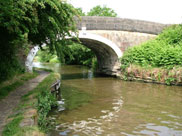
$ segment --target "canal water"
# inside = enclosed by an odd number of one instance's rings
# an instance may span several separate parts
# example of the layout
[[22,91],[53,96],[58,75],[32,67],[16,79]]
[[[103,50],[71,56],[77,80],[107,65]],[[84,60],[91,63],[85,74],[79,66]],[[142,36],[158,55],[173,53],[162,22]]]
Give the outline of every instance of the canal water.
[[138,82],[123,81],[119,79],[111,77],[106,77],[92,73],[92,70],[82,66],[61,66],[58,64],[39,64],[35,63],[34,67],[42,67],[49,68],[61,73],[62,79],[62,83],[61,87],[64,101],[58,110],[53,111],[50,116],[56,123],[56,128],[51,131],[49,135],[52,136],[182,136],[182,87],[176,86],[167,86],[163,85]]

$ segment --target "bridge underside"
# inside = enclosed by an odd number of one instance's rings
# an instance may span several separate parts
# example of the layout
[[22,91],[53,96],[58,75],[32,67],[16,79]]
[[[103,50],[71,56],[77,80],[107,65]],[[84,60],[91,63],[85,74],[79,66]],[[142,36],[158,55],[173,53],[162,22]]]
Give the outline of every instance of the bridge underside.
[[[98,37],[99,39],[99,41],[96,37],[96,39],[89,37],[89,38],[85,36],[84,37],[80,36],[79,38],[82,44],[91,49],[95,54],[97,58],[98,64],[98,68],[99,72],[104,73],[102,74],[113,75],[117,75],[119,71],[120,73],[120,68],[119,57],[123,56],[120,50],[116,45],[111,45],[111,43],[106,41],[104,41],[100,39],[102,37]],[[112,47],[115,46],[116,46],[116,47]]]

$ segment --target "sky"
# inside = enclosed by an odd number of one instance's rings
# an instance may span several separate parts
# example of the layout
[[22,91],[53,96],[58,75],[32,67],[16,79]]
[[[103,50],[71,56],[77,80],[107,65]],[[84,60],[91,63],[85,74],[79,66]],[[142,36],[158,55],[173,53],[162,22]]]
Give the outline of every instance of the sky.
[[79,8],[77,7],[82,8],[83,11],[86,12],[91,11],[89,10],[98,5],[104,6],[103,5],[112,9],[117,13],[118,17],[123,18],[135,19],[149,21],[167,24],[174,24],[182,23],[182,0],[68,0],[68,2],[72,4],[74,7]]

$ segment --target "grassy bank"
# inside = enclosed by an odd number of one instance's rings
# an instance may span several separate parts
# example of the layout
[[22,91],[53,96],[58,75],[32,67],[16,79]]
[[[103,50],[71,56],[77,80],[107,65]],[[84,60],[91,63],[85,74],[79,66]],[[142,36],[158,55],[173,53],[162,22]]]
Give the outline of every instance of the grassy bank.
[[14,76],[14,78],[8,80],[1,83],[0,86],[0,100],[6,97],[9,93],[25,83],[27,81],[34,78],[38,75],[35,71],[34,73],[27,73],[21,74]]
[[[153,80],[170,85],[173,84],[181,85],[182,71],[181,72],[182,66],[182,25],[173,25],[163,30],[163,32],[162,33],[158,35],[156,39],[147,42],[140,45],[136,46],[130,48],[126,51],[121,59],[122,71],[122,77],[126,79],[128,78],[126,77],[133,77],[133,79],[137,78],[144,79],[147,77],[151,78],[151,80]],[[141,74],[136,74],[136,73],[140,73]]]
[[141,81],[153,83],[156,83],[170,85],[182,85],[182,67],[178,68],[174,67],[173,69],[153,68],[142,67],[138,65],[131,65],[128,67],[124,69],[126,70],[122,71],[121,78],[121,79],[126,80],[132,81],[133,80],[137,81]]
[[22,97],[20,105],[15,109],[12,115],[8,118],[7,122],[8,122],[3,131],[2,135],[5,136],[20,136],[27,135],[25,136],[34,135],[43,136],[45,131],[48,130],[49,124],[47,117],[48,112],[51,110],[52,106],[56,106],[55,99],[50,92],[50,87],[56,80],[60,78],[59,74],[52,73],[44,80],[33,90],[29,92],[29,93]]

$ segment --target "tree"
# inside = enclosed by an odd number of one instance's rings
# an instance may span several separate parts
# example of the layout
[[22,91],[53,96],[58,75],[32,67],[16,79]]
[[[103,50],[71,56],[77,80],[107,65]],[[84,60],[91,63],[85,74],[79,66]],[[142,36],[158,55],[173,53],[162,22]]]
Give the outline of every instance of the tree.
[[105,6],[102,7],[98,5],[98,6],[95,7],[90,10],[87,14],[89,16],[101,16],[116,17],[117,15],[118,14],[113,11],[115,10],[112,10],[112,9]]
[[[6,78],[10,73],[7,69],[12,69],[14,72],[16,69],[17,62],[15,62],[16,55],[19,49],[26,48],[29,43],[33,45],[41,45],[45,43],[49,46],[50,50],[59,49],[61,48],[55,43],[61,39],[62,41],[62,47],[65,43],[65,37],[70,35],[70,31],[75,31],[75,27],[73,18],[75,15],[74,8],[69,4],[64,1],[60,0],[0,0],[0,66],[1,64],[0,71],[0,80]],[[4,68],[1,67],[4,66]]]
[[83,12],[82,8],[75,8],[76,11],[79,16],[85,16],[87,15]]

